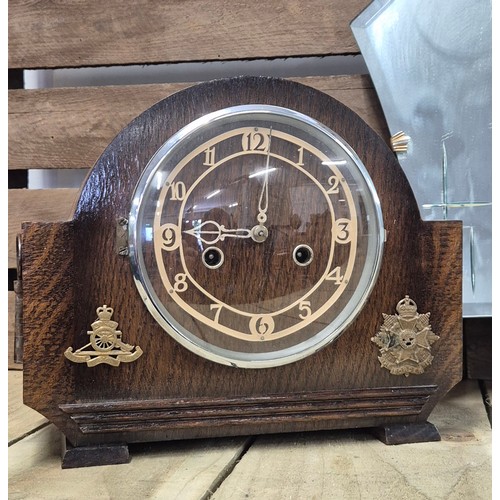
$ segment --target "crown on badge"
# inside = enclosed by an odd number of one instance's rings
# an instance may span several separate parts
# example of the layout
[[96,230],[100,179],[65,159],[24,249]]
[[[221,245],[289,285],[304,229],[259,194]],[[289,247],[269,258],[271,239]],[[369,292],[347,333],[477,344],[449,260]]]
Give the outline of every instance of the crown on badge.
[[406,295],[405,298],[399,301],[396,307],[398,314],[403,318],[410,318],[414,317],[417,311],[417,306],[415,302]]
[[114,310],[106,305],[104,305],[96,309],[96,311],[100,320],[110,320]]

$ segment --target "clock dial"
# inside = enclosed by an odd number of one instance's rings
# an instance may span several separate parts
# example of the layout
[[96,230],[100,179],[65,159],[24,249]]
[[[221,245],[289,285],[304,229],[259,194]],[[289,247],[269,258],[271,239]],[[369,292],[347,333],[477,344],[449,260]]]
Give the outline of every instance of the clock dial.
[[291,110],[267,105],[244,105],[224,109],[200,118],[181,130],[161,147],[148,164],[137,186],[130,215],[130,252],[136,284],[149,310],[166,331],[194,352],[218,362],[244,367],[265,367],[281,365],[307,356],[335,339],[355,317],[365,302],[377,276],[383,245],[383,224],[377,195],[365,168],[353,150],[333,131],[309,117]]

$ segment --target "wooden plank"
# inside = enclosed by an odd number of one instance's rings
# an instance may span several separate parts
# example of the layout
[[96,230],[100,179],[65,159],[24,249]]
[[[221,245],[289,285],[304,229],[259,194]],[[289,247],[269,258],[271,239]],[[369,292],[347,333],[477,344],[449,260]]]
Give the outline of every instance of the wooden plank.
[[377,441],[364,430],[284,436],[261,437],[251,447],[213,497],[214,500],[256,498],[276,499],[283,498],[389,498],[433,499],[460,498],[491,499],[491,428],[485,413],[477,383],[466,381],[457,386],[436,408],[430,419],[441,430],[442,442],[388,446]]
[[[9,169],[33,168],[83,168],[92,166],[117,133],[135,117],[158,101],[188,86],[188,84],[155,84],[147,85],[114,86],[33,90],[15,90],[9,92]],[[355,111],[381,136],[388,138],[387,127],[371,79],[366,76],[353,76],[293,78],[295,80],[318,89],[336,98]]]
[[22,364],[14,362],[14,346],[15,324],[15,294],[13,291],[9,291],[8,294],[8,368],[11,370],[22,370]]
[[218,484],[242,454],[247,445],[247,438],[218,439],[130,446],[132,459],[130,464],[70,469],[61,469],[60,449],[61,437],[55,426],[51,425],[17,443],[9,448],[9,496],[13,498],[66,499],[93,498],[98,499],[121,498],[145,498],[195,500],[208,497],[209,492]]
[[9,268],[16,268],[16,236],[20,231],[22,223],[28,221],[36,221],[51,222],[69,220],[71,219],[74,211],[74,207],[79,193],[79,189],[48,189],[40,190],[18,189],[8,190],[8,208],[9,212],[8,231],[8,264]]
[[136,116],[159,100],[187,86],[187,84],[166,84],[164,85],[143,85],[50,89],[30,91],[12,91],[9,95],[9,168],[87,168],[92,166],[108,144],[123,127]]
[[22,392],[23,376],[22,371],[9,370],[8,375],[8,431],[8,437],[9,443],[18,440],[34,431],[44,424],[48,423],[47,419],[34,410],[23,404]]
[[365,6],[369,4],[369,0],[311,0],[307,2],[300,0],[255,0],[251,2],[228,0],[187,0],[180,2],[167,2],[159,0],[120,1],[80,0],[69,2],[21,2],[9,0],[9,68],[74,67],[100,65],[117,65],[168,62],[268,58],[313,55],[319,56],[359,52],[350,28],[349,24]]

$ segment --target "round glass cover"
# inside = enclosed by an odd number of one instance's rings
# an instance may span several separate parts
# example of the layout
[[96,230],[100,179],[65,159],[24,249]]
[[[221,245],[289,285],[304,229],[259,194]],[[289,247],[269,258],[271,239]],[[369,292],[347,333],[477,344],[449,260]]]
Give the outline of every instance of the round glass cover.
[[289,109],[266,105],[243,105],[225,109],[206,115],[180,130],[157,151],[143,172],[135,191],[129,221],[129,250],[135,281],[142,298],[152,315],[165,330],[187,348],[213,361],[240,367],[258,368],[282,365],[308,356],[335,339],[355,317],[364,304],[375,282],[382,257],[384,229],[378,197],[365,167],[347,143],[330,129],[309,117]]

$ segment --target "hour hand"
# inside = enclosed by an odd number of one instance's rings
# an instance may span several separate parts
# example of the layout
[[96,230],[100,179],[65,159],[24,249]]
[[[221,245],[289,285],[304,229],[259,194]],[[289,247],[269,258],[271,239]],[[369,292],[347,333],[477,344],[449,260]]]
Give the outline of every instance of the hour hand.
[[211,245],[223,240],[226,238],[239,238],[243,239],[252,237],[252,231],[248,229],[236,228],[238,229],[228,229],[224,226],[216,222],[217,221],[207,220],[189,230],[184,231],[184,233],[189,234],[199,239],[205,243]]

